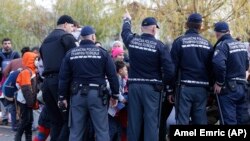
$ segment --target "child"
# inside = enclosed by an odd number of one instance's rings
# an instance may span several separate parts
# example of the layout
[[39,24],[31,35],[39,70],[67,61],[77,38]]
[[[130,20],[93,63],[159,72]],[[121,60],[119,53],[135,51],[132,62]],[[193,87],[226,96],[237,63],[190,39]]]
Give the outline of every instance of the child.
[[119,102],[116,108],[118,112],[117,111],[116,115],[111,116],[111,113],[109,116],[110,135],[110,137],[111,141],[126,141],[126,134],[127,116],[126,112],[127,113],[125,104],[127,103],[126,97],[128,96],[125,93],[126,79],[128,74],[127,69],[125,62],[121,61],[116,61],[115,63],[120,87],[119,90],[120,95],[119,96]]
[[24,101],[18,103],[20,106],[20,124],[18,128],[17,132],[15,136],[15,141],[21,141],[23,133],[25,133],[25,135],[26,141],[31,141],[32,139],[32,132],[33,112],[33,107],[36,102],[36,92],[37,94],[36,85],[36,69],[38,62],[38,55],[32,52],[27,52],[23,55],[22,59],[22,63],[24,67],[24,68],[19,74],[16,80],[16,82],[19,89],[20,87],[21,93],[18,94],[22,94],[24,98]]

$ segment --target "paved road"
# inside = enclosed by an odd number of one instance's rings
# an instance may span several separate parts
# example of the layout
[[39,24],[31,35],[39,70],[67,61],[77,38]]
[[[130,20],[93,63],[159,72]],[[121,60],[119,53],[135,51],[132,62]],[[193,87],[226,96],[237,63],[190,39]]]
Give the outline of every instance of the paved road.
[[[14,141],[15,132],[13,132],[9,126],[0,126],[0,141]],[[33,138],[36,134],[36,132],[33,132]],[[25,140],[24,135],[23,136],[22,140]]]

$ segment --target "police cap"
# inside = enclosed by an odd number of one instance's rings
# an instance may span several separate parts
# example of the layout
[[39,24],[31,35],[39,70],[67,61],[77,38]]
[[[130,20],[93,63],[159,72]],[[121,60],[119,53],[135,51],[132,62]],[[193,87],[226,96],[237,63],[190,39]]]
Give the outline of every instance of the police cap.
[[217,22],[214,26],[214,31],[218,32],[225,33],[229,31],[229,27],[227,23],[222,21],[221,22]]
[[95,29],[91,26],[84,26],[81,31],[81,36],[85,36],[89,35],[94,34],[96,33]]
[[201,23],[202,21],[202,16],[198,13],[192,13],[188,18],[188,22],[197,23]]
[[156,25],[157,28],[159,28],[159,27],[155,18],[153,17],[148,17],[146,18],[145,18],[142,22],[141,26],[145,26]]

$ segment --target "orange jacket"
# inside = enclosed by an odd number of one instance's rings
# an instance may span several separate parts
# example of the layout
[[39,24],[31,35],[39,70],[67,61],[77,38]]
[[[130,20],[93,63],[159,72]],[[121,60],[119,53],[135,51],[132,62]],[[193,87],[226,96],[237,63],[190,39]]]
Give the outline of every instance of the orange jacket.
[[35,74],[36,70],[35,61],[38,56],[35,53],[31,52],[27,52],[23,55],[22,59],[22,63],[24,67],[24,70],[21,71],[18,76],[16,80],[16,83],[19,85],[24,97],[26,101],[27,106],[32,108],[36,101],[36,72]]
[[[18,83],[19,86],[27,85],[31,85],[31,78],[35,76],[36,68],[35,63],[34,63],[36,58],[38,57],[37,54],[36,54],[32,52],[27,52],[23,55],[22,60],[22,65],[24,66],[24,69],[24,70],[20,72],[17,78],[16,83]],[[32,75],[31,77],[30,71],[31,69]],[[29,68],[27,69],[25,69],[25,68]]]

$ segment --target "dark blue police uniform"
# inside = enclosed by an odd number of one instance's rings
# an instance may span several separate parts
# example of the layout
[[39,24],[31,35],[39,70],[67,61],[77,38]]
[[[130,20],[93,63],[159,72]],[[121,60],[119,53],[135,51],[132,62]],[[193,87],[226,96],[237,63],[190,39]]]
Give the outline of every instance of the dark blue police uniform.
[[[247,51],[246,46],[241,42],[234,40],[229,33],[225,34],[217,41],[213,58],[213,68],[215,76],[216,83],[223,88],[218,96],[220,102],[220,106],[222,111],[222,116],[220,117],[224,119],[224,124],[228,124],[232,125],[237,124],[245,124],[249,119],[248,115],[246,97],[247,93],[246,78],[246,70],[248,70],[249,65]],[[219,32],[223,33],[229,31],[229,28],[226,22],[219,22],[215,24],[215,32]]]
[[[131,32],[131,22],[129,19],[125,19],[123,25],[121,34],[123,41],[129,52],[129,61],[130,65],[128,83],[129,83],[128,110],[128,141],[138,141],[140,137],[141,127],[144,124],[144,141],[158,141],[158,134],[159,128],[157,124],[159,119],[159,111],[161,96],[161,89],[157,86],[163,86],[163,81],[169,82],[169,81],[174,75],[174,66],[172,62],[171,57],[165,45],[160,41],[155,38],[154,35],[150,34],[143,33],[142,35],[136,35]],[[149,17],[143,20],[142,26],[158,25],[156,21],[153,17]]]
[[[175,78],[175,81],[180,81],[181,87],[180,85],[179,91],[176,95],[175,108],[176,106],[176,116],[177,124],[188,125],[190,122],[190,116],[193,124],[207,124],[206,106],[207,98],[207,89],[209,86],[209,76],[212,70],[211,67],[211,61],[213,50],[211,45],[208,40],[199,35],[198,29],[190,26],[184,35],[176,39],[173,43],[171,51],[171,55],[176,67],[176,73],[179,73],[176,76],[181,78]],[[196,13],[192,13],[189,17],[187,22],[193,24],[201,24],[202,20],[201,14]]]
[[[107,105],[103,98],[108,94],[105,89],[106,83],[106,76],[110,84],[111,90],[114,97],[118,98],[119,88],[119,84],[114,64],[108,52],[100,48],[95,46],[94,41],[89,39],[85,39],[80,42],[80,46],[69,51],[66,55],[64,59],[60,70],[59,79],[59,99],[63,100],[67,95],[67,89],[71,87],[70,114],[70,118],[69,122],[70,126],[70,132],[69,141],[83,141],[83,136],[86,131],[87,121],[90,117],[93,123],[95,131],[96,137],[96,141],[110,141],[109,132],[108,120]],[[81,36],[94,36],[95,32],[91,26],[85,26],[81,32]]]

